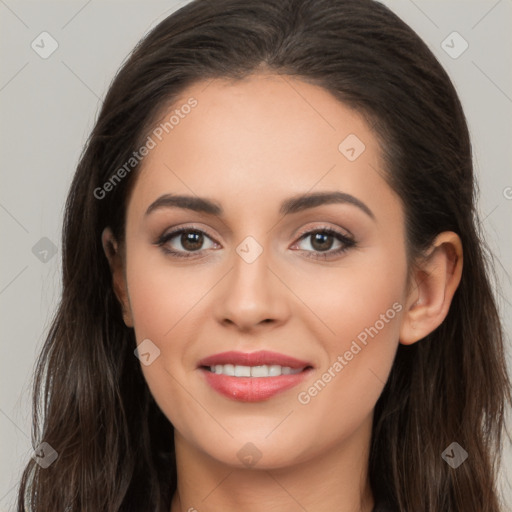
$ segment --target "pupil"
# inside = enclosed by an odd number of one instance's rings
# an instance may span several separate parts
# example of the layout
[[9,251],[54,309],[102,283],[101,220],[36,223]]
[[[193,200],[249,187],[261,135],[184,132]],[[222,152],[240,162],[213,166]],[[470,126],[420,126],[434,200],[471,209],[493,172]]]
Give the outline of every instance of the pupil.
[[[330,237],[332,236],[328,234],[316,233],[313,238],[312,246],[316,249],[321,251],[330,249],[332,245],[332,239],[331,239],[331,243],[326,245],[321,243],[323,239],[324,243],[326,238],[332,238]],[[317,247],[318,242],[319,246]]]
[[181,242],[184,248],[188,250],[196,250],[200,248],[203,242],[202,238],[203,238],[201,233],[183,233]]

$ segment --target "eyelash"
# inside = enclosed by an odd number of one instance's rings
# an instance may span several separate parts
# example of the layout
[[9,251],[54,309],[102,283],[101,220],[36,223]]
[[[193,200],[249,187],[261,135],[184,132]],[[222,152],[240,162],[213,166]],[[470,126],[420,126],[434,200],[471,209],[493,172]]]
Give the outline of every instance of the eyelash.
[[[336,256],[340,255],[349,249],[356,246],[355,240],[329,227],[323,227],[301,233],[297,242],[302,241],[310,236],[318,233],[333,236],[344,245],[340,248],[323,252],[313,251],[304,251],[302,252],[314,254],[306,254],[306,257],[316,259],[322,259],[326,260]],[[180,251],[176,251],[166,248],[165,244],[177,236],[184,233],[199,233],[205,235],[212,240],[214,239],[204,231],[200,229],[192,227],[184,227],[161,235],[155,243],[166,254],[179,258],[194,258],[196,254],[203,251],[192,251],[186,252]]]

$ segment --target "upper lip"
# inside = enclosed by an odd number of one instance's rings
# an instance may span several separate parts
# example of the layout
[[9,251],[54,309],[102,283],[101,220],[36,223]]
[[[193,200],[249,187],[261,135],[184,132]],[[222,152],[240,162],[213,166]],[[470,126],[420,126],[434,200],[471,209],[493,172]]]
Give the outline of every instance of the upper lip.
[[306,368],[304,367],[312,366],[309,362],[300,360],[290,356],[270,351],[261,351],[246,353],[244,352],[230,351],[219,353],[209,356],[200,360],[198,366],[211,366],[229,364],[245,366],[278,365],[295,369]]

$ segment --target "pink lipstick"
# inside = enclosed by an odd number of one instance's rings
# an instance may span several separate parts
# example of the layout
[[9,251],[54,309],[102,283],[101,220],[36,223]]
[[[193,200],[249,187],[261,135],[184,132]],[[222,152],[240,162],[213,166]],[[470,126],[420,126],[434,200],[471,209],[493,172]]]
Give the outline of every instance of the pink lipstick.
[[249,353],[230,351],[206,357],[199,362],[198,367],[203,374],[206,381],[214,390],[227,397],[235,400],[247,402],[254,402],[266,400],[281,392],[285,391],[299,384],[310,374],[313,368],[309,362],[300,360],[290,356],[268,351],[261,351]]

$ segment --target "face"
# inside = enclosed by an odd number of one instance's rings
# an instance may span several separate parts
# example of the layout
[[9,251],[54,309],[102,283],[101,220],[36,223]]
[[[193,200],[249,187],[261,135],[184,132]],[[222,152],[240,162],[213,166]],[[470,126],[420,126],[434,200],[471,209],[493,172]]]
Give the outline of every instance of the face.
[[[406,298],[407,270],[402,203],[383,178],[383,166],[376,137],[361,117],[321,88],[292,78],[260,74],[238,82],[218,80],[189,87],[162,119],[167,121],[176,109],[180,120],[169,129],[153,131],[154,146],[145,158],[127,206],[126,241],[122,285],[126,324],[134,327],[137,343],[144,342],[142,370],[153,396],[183,442],[223,463],[242,467],[251,455],[261,468],[277,468],[303,462],[335,450],[348,450],[355,438],[368,438],[374,407],[390,371],[398,343]],[[170,201],[173,196],[189,196],[188,208]],[[214,203],[198,211],[199,199]],[[189,102],[194,108],[180,108]]]

